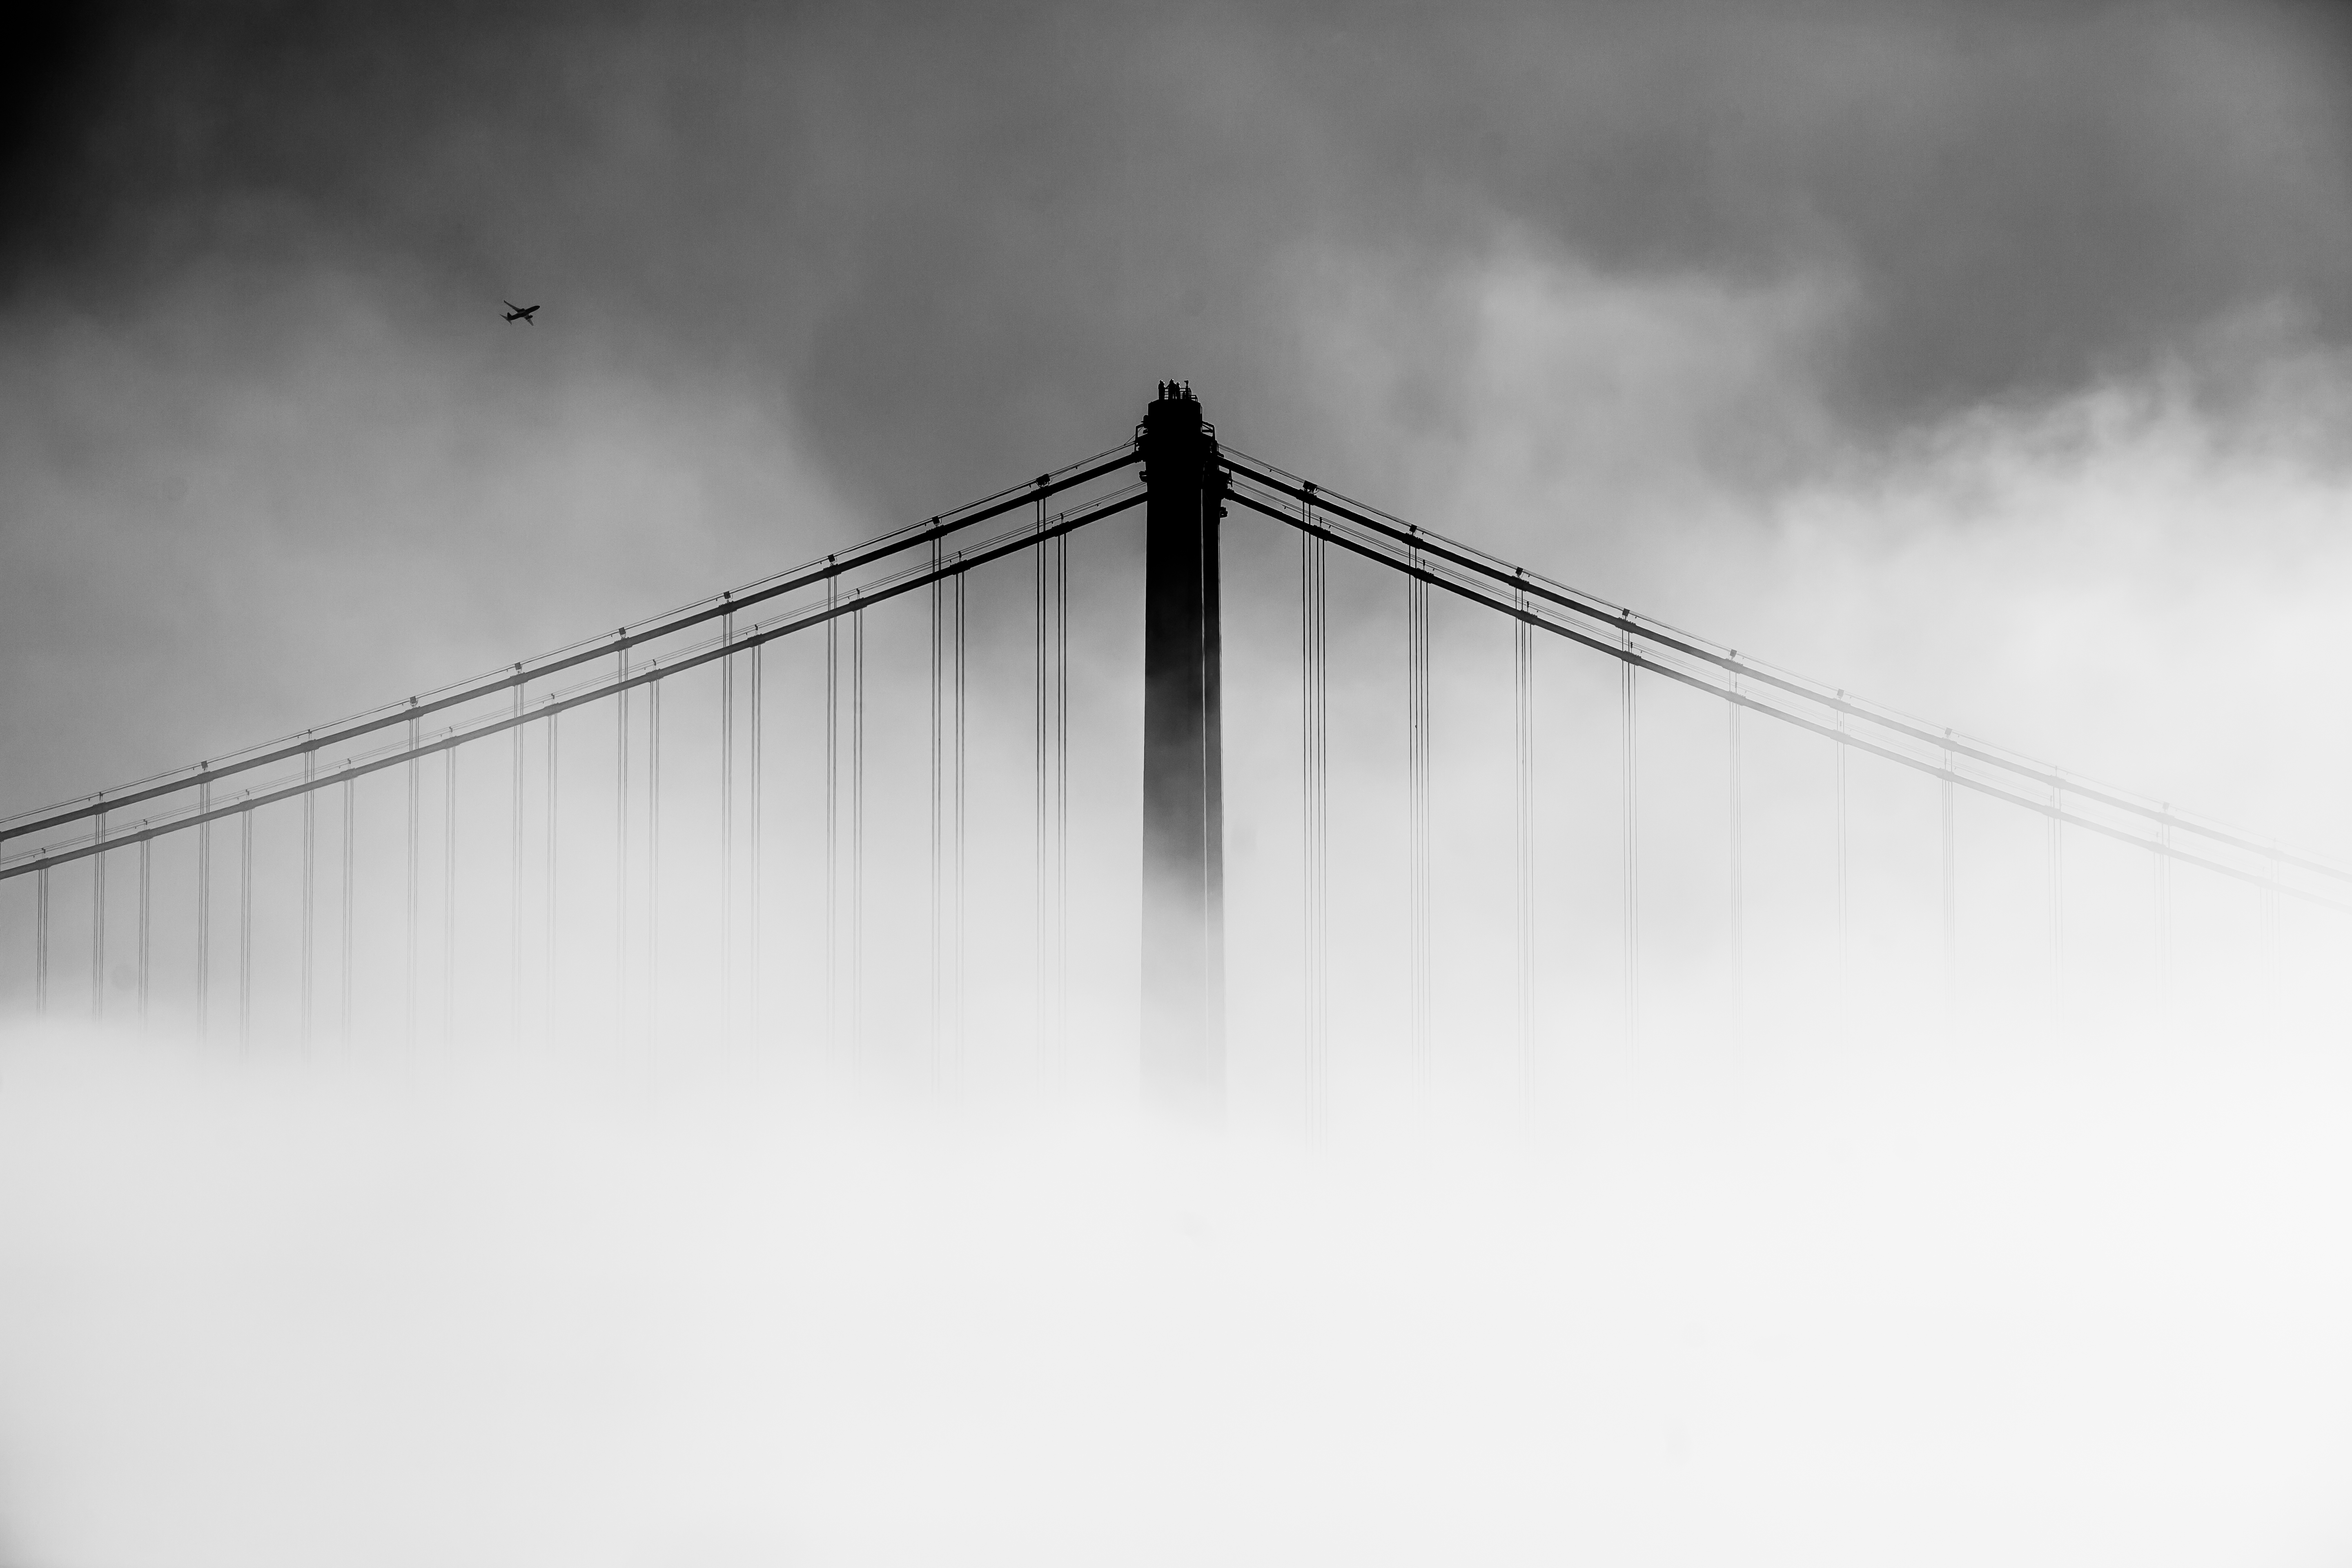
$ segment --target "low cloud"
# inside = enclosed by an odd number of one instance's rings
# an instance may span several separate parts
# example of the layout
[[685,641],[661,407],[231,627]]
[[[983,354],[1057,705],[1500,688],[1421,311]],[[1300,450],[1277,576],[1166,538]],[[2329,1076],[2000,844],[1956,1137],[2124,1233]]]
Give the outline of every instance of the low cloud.
[[1434,276],[1402,271],[1375,253],[1318,252],[1296,260],[1311,366],[1340,418],[1319,451],[1286,461],[1322,482],[1725,646],[2052,764],[2329,853],[2348,851],[2336,782],[2352,771],[2352,729],[2340,720],[2328,650],[2352,578],[2352,546],[2338,523],[2352,498],[2352,361],[2313,342],[2292,311],[2251,311],[2144,373],[2112,376],[2062,396],[1990,405],[1916,426],[1896,441],[1861,440],[1833,408],[1834,365],[1861,297],[1852,277],[1809,269],[1741,286],[1714,276],[1613,276],[1525,236]]
[[1597,1073],[1545,1136],[1480,1123],[1349,1137],[1319,1159],[1255,1137],[1204,1145],[1099,1112],[921,1111],[811,1093],[733,1069],[647,1086],[530,1066],[220,1061],[163,1044],[12,1033],[0,1058],[0,1491],[12,1563],[48,1564],[840,1563],[1535,1562],[1571,1555],[1659,1562],[2300,1563],[2352,1545],[2343,1499],[2352,1276],[2324,1240],[2347,1224],[2343,1067],[2288,1026],[2267,1043],[2153,1037],[1875,1041],[1868,1056],[1756,1041],[1702,1093],[1672,1058]]

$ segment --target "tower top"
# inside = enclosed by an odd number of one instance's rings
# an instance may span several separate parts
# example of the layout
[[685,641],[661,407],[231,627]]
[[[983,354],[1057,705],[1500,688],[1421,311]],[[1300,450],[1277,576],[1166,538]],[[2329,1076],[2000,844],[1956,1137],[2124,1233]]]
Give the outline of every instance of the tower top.
[[1204,422],[1201,404],[1189,384],[1170,380],[1158,383],[1158,395],[1136,430],[1142,455],[1150,459],[1156,451],[1162,461],[1173,456],[1180,450],[1190,451],[1204,440],[1213,445],[1214,430]]

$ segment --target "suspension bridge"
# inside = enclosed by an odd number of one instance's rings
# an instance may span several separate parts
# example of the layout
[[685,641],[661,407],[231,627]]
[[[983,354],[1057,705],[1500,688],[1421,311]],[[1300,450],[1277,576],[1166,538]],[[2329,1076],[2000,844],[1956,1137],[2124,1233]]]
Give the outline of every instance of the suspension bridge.
[[[649,1041],[682,1027],[753,1047],[887,1060],[936,1084],[957,1078],[980,1037],[1015,1037],[1048,1065],[1081,1033],[1122,1035],[1151,1099],[1212,1117],[1228,1096],[1236,974],[1256,988],[1253,1030],[1278,1044],[1309,1124],[1320,1126],[1352,1054],[1378,1048],[1425,1076],[1464,1006],[1529,1070],[1548,1040],[1640,1039],[1654,981],[1704,947],[1735,1013],[1748,1005],[1762,921],[1759,866],[1788,791],[1759,791],[1759,749],[1800,743],[1822,759],[1837,980],[1850,979],[1857,912],[1853,792],[1919,786],[1873,821],[1902,823],[1926,952],[1948,1000],[1962,986],[1965,887],[2016,875],[2021,829],[2041,837],[2040,933],[2054,974],[2081,923],[2137,922],[2147,974],[2168,972],[2181,877],[2252,900],[2272,946],[2283,909],[2305,910],[2326,943],[2352,931],[2352,871],[1879,706],[1571,588],[1223,445],[1188,385],[1163,384],[1131,440],[976,502],[604,636],[309,730],[0,821],[0,984],[19,1010],[173,1024],[247,1046],[449,1037],[469,1030]],[[2144,920],[2099,891],[2069,917],[2070,879],[2118,876],[2144,865]],[[1118,537],[1088,571],[1097,593],[1072,594],[1072,542]],[[1395,751],[1402,767],[1348,805],[1361,757]],[[1721,782],[1703,833],[1690,825],[1693,770]],[[1252,840],[1251,887],[1236,893],[1228,851]],[[2011,938],[2032,900],[1986,917]],[[1334,635],[1351,654],[1333,714]],[[1445,641],[1463,648],[1452,680],[1435,675]],[[1652,707],[1681,703],[1654,746]],[[1462,871],[1466,834],[1486,861]]]

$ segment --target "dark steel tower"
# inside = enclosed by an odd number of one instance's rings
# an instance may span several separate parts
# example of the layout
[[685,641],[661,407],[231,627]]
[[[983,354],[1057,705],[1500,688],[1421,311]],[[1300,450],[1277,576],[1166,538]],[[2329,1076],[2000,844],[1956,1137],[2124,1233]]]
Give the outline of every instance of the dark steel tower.
[[1145,623],[1141,1068],[1146,1095],[1160,1105],[1196,1118],[1215,1119],[1222,1110],[1224,1086],[1223,850],[1218,532],[1223,483],[1214,437],[1190,387],[1164,382],[1139,430],[1139,443],[1149,488]]

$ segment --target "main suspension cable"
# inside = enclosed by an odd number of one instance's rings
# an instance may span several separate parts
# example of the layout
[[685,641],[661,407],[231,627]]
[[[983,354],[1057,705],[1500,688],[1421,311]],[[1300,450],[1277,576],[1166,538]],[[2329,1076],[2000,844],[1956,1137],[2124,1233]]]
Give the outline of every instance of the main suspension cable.
[[[660,616],[642,627],[635,641],[657,641],[742,608],[816,585],[1029,505],[1034,487],[1024,484],[984,498],[920,524],[892,531],[850,551],[743,585],[728,595],[704,599]],[[512,687],[600,659],[608,649],[579,642],[527,662],[527,668],[459,681],[406,703],[372,710],[328,727],[325,735],[303,731],[294,745],[270,741],[198,765],[196,773],[216,778],[296,759],[304,748],[332,747],[417,717],[467,704]],[[1050,494],[1070,491],[1136,464],[1140,456],[1130,440],[1053,473],[1045,488]],[[105,796],[94,795],[54,807],[0,817],[0,843],[88,818]],[[116,809],[185,790],[190,784],[189,770],[181,767],[110,793]],[[631,641],[624,629],[618,640]]]
[[[1742,669],[1759,684],[1865,721],[1893,735],[1987,765],[2044,788],[2056,787],[2098,805],[2153,820],[2159,817],[2210,841],[2341,881],[2352,881],[2352,868],[2289,853],[2215,825],[2179,817],[2164,807],[2116,793],[2025,759],[1965,742],[1804,680],[1737,659],[1652,620],[1644,620],[1643,639],[1660,650],[1724,670]],[[1421,552],[1423,570],[1451,569],[1438,585],[1496,608],[1505,607],[1488,593],[1465,582],[1465,574],[1501,585],[1511,582],[1520,569],[1470,547],[1318,489],[1316,497],[1327,518],[1342,521],[1386,542],[1335,534],[1334,541],[1392,569],[1410,569],[1398,552]],[[1219,459],[1231,477],[1262,488],[1286,501],[1305,494],[1309,484],[1228,447],[1220,447]],[[1530,597],[1593,622],[1612,624],[1625,617],[1578,591],[1530,576]],[[1548,620],[1545,628],[1600,651],[1623,654],[1595,627],[1581,630]],[[1644,660],[1646,668],[1721,698],[1727,691],[1653,658]],[[1849,743],[1924,772],[1936,770],[1916,756],[1864,739]],[[1752,697],[1746,706],[1822,733],[1827,726]],[[1297,527],[1300,519],[1240,489],[1232,498],[1277,521]],[[2021,805],[2024,796],[1965,777],[1968,786]],[[2148,842],[2075,816],[2069,822],[2145,846]],[[2210,868],[2217,863],[2175,849],[2175,858]],[[2284,889],[2311,901],[2331,901],[2294,889]],[[2259,883],[2261,879],[2229,869],[2224,873]]]
[[[1701,662],[1729,668],[1731,658],[1656,631],[1656,623],[1643,623],[1641,637],[1657,646],[1646,653],[1633,651],[1620,629],[1599,632],[1563,623],[1538,610],[1540,629],[1719,700],[1729,701],[1862,752],[1934,776],[1951,778],[1963,787],[2048,818],[2056,810],[2045,797],[1950,769],[1881,740],[1849,734],[1818,719],[1661,660],[1664,652],[1686,654]],[[2269,847],[2172,814],[2165,818],[2177,829],[2263,856],[2268,869],[2257,872],[2069,811],[2062,816],[2067,826],[2095,833],[2276,894],[2349,913],[2352,904],[2277,879],[2282,868],[2290,866],[2334,878],[2352,879],[2352,872]],[[1515,615],[1508,601],[1434,564],[1410,565],[1399,555],[1349,534],[1325,530],[1327,541],[1402,574],[1420,570],[1433,585],[1486,608]],[[1992,763],[2012,777],[2030,782],[2055,780],[2067,794],[2156,820],[2158,808],[2108,794],[2075,780],[2036,770],[2035,765],[1962,744],[1953,745],[1958,757]],[[1946,740],[1892,717],[1745,663],[1738,667],[1757,680],[1797,694],[1824,709],[1860,717],[1897,735],[1927,734],[1939,757]],[[1295,529],[1301,526],[1299,517],[1236,487],[1227,498]],[[1587,616],[1600,614],[1552,587],[1535,584],[1529,595]],[[1507,575],[1461,554],[1431,548],[1432,562],[1461,561],[1488,575]],[[1372,531],[1402,541],[1415,538],[1408,524],[1365,524]],[[1333,507],[1348,522],[1363,522],[1363,513]],[[1234,466],[1233,476],[1260,483],[1260,475]],[[1603,616],[1612,625],[1633,622],[1628,612]],[[1295,487],[1274,481],[1266,487],[1287,497]]]
[[[928,586],[931,573],[919,567],[866,585],[837,607],[816,606],[784,616],[750,637],[739,637],[738,649],[796,634],[855,608],[865,609]],[[344,758],[341,766],[357,776],[404,765],[412,756],[433,753],[511,729],[516,721],[510,715],[501,714],[452,726],[414,750],[398,744],[364,757]],[[215,817],[231,815],[248,798],[257,807],[292,798],[315,786],[299,779],[273,787],[257,786],[236,805],[215,812],[180,810],[164,822],[143,821],[135,833],[117,836],[107,849],[195,827]],[[1148,493],[1139,486],[1061,515],[1048,525],[1048,535],[1069,532],[1143,504]],[[1036,531],[1025,527],[953,558],[945,569],[951,576],[1037,545]],[[0,865],[0,881],[30,875],[41,867],[89,858],[100,847],[87,841],[66,847],[34,851]],[[717,660],[723,654],[715,638],[705,648],[679,653],[665,667],[650,666],[626,681],[630,685],[648,684]],[[617,680],[593,680],[569,692],[550,695],[545,711],[551,712],[599,703],[614,695],[624,683]],[[652,633],[626,637],[629,647],[652,641]],[[508,689],[503,679],[495,689]]]

